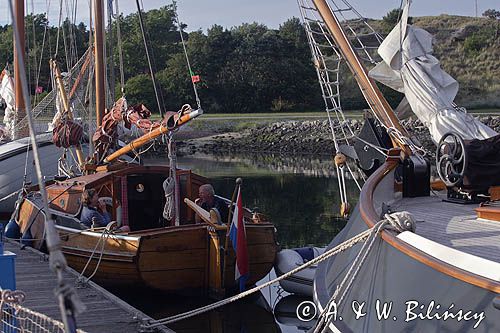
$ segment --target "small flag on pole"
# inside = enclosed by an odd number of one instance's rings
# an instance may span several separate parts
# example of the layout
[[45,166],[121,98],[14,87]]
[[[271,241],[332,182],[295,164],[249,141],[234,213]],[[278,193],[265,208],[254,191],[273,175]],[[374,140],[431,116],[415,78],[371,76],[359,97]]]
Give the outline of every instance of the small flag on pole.
[[201,80],[200,75],[192,75],[191,78],[192,78],[192,82],[195,83],[200,82]]
[[41,86],[37,86],[35,90],[36,95],[37,94],[41,94],[43,91],[43,87]]
[[245,286],[249,276],[249,268],[247,244],[245,227],[243,219],[243,211],[241,193],[241,187],[238,191],[236,203],[233,215],[229,236],[236,254],[235,280],[239,282],[240,292],[245,290]]

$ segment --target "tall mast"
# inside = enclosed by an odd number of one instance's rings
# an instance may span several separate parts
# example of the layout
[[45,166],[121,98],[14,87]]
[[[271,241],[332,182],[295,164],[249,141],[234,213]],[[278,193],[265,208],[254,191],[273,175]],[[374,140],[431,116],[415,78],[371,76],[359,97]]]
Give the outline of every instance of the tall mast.
[[[15,100],[15,118],[16,120],[14,125],[16,129],[19,120],[24,118],[26,114],[25,103],[23,97],[21,76],[20,73],[20,67],[24,62],[25,56],[24,52],[25,48],[24,7],[24,0],[19,1],[14,1],[16,20],[17,26],[15,27],[19,34],[20,40],[17,42],[14,36],[14,43],[19,42],[19,48],[14,47],[14,78]],[[29,131],[26,129],[21,133],[14,129],[14,139],[29,135]],[[21,54],[17,53],[17,49],[23,50]]]
[[94,0],[94,15],[95,19],[94,22],[95,30],[94,34],[95,38],[95,71],[96,105],[96,118],[97,126],[100,126],[105,112],[105,82],[104,77],[105,73],[104,64],[104,11],[103,0]]
[[325,0],[312,0],[317,8],[319,13],[323,19],[329,31],[335,40],[337,46],[345,59],[353,74],[367,102],[372,110],[387,128],[394,128],[404,135],[408,136],[406,129],[400,124],[391,107],[378,88],[375,83],[368,75],[367,71],[364,67],[353,49],[340,25],[340,23],[337,18],[332,12],[329,6]]

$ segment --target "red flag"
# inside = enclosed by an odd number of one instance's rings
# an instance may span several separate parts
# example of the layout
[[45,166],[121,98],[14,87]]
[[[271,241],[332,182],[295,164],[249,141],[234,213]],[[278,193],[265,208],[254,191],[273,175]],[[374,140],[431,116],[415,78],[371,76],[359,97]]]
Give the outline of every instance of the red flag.
[[191,78],[192,78],[192,82],[195,83],[200,82],[201,80],[200,75],[192,75]]

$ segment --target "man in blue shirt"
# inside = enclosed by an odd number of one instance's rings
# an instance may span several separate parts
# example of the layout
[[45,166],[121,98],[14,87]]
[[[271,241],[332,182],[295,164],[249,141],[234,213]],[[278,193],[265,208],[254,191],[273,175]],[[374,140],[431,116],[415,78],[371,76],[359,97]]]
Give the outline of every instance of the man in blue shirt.
[[86,189],[83,194],[82,199],[83,203],[83,207],[80,219],[82,223],[88,227],[92,227],[94,222],[94,227],[105,227],[111,220],[111,214],[107,211],[106,204],[102,201],[100,201],[96,189]]

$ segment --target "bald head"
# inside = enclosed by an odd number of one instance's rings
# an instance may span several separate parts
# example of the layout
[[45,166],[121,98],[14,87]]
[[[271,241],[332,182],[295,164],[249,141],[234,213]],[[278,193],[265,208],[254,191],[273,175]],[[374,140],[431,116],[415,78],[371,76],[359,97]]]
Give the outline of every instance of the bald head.
[[212,204],[214,199],[215,193],[213,186],[210,184],[204,184],[199,187],[199,198],[200,198],[202,202],[206,202],[210,204]]

